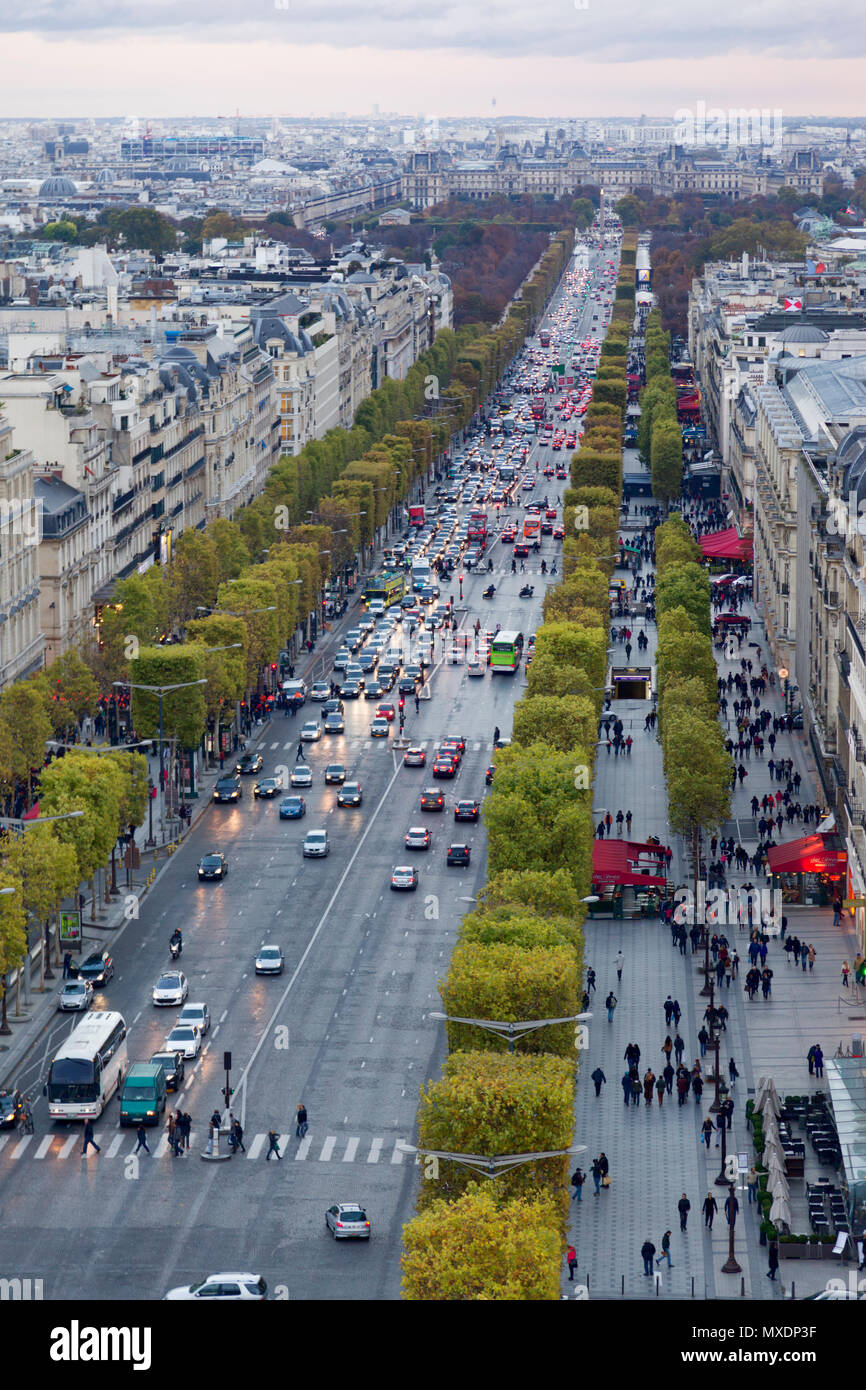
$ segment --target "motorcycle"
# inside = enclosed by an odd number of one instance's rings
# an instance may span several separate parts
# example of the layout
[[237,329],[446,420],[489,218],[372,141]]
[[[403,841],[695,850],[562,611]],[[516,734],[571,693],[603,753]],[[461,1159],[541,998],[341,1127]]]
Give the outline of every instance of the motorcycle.
[[182,952],[182,940],[171,938],[169,943],[170,949],[170,954],[173,961],[177,960]]
[[495,592],[495,587],[493,584],[489,584],[482,594],[482,597],[486,599],[490,599],[494,596]]
[[524,598],[532,598],[534,594],[534,586],[530,585],[524,585],[520,590],[519,597]]

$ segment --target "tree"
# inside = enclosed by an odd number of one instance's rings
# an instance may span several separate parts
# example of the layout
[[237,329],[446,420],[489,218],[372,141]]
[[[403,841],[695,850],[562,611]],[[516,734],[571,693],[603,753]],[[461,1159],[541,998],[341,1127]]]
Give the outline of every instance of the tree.
[[654,423],[651,435],[650,458],[651,477],[653,496],[669,505],[670,501],[680,496],[682,487],[682,434],[679,424],[665,419]]
[[545,947],[567,947],[579,961],[583,947],[583,932],[581,927],[570,918],[560,915],[545,916],[529,911],[524,905],[512,903],[492,908],[485,907],[467,915],[460,924],[460,943],[474,942],[486,945],[503,943],[529,950]]
[[172,627],[183,629],[189,620],[195,616],[199,607],[213,607],[220,579],[220,565],[216,541],[212,534],[192,529],[183,533],[177,541],[166,578],[171,593],[170,606]]
[[[4,864],[21,882],[22,903],[26,911],[40,922],[43,937],[40,988],[44,988],[45,977],[52,978],[50,967],[50,919],[56,915],[64,898],[75,896],[80,882],[77,857],[73,846],[55,836],[51,825],[36,825],[10,838],[4,850]],[[58,940],[55,935],[55,952]]]
[[437,1201],[403,1228],[403,1298],[407,1301],[552,1301],[560,1298],[561,1239],[556,1204],[540,1194],[503,1202],[490,1183],[473,1185],[456,1202]]
[[524,907],[541,916],[554,916],[565,912],[571,920],[582,924],[587,911],[570,876],[564,868],[550,872],[528,869],[502,872],[488,877],[485,887],[480,891],[479,902],[485,911],[504,905],[513,904]]
[[656,590],[656,604],[659,617],[677,608],[683,608],[692,620],[697,630],[709,637],[711,632],[710,613],[710,583],[708,574],[701,566],[693,562],[668,563],[659,575]]
[[8,727],[10,738],[10,770],[16,783],[25,785],[27,809],[31,806],[33,772],[42,766],[45,756],[45,745],[52,736],[53,730],[46,709],[47,698],[44,683],[32,678],[18,681],[6,687],[0,695],[0,720]]
[[583,695],[558,696],[538,694],[525,696],[514,708],[514,739],[519,744],[545,743],[563,753],[578,746],[586,749],[595,743],[597,720],[596,708],[591,699]]
[[[487,944],[475,941],[460,941],[455,947],[445,982],[439,988],[447,1015],[514,1022],[542,1018],[566,1017],[575,1012],[581,988],[579,961],[574,949],[566,943],[531,948],[501,941]],[[553,1025],[529,1034],[517,1044],[519,1053],[546,1053],[572,1058],[574,1053],[574,1028],[572,1024]],[[449,1048],[452,1053],[461,1050],[508,1051],[508,1041],[475,1025],[448,1023],[447,1028]]]
[[538,656],[549,652],[557,660],[569,665],[583,667],[587,672],[594,686],[603,686],[606,670],[606,652],[607,644],[605,632],[602,627],[586,630],[568,622],[544,623],[537,635],[536,652]]
[[178,242],[178,233],[169,220],[153,209],[135,205],[122,211],[112,211],[109,215],[108,224],[111,231],[111,240],[116,244],[122,241],[128,248],[147,251],[160,255],[176,249]]
[[669,822],[672,833],[685,835],[691,843],[694,879],[696,884],[699,876],[699,840],[713,833],[730,814],[733,762],[723,746],[721,727],[716,718],[708,719],[703,714],[678,708],[670,717],[665,712],[662,737],[665,771],[668,792]]
[[53,832],[60,841],[71,844],[77,856],[78,882],[88,881],[91,888],[92,910],[96,914],[95,876],[98,869],[106,864],[117,838],[124,792],[121,774],[113,759],[87,755],[71,751],[63,759],[55,759],[41,774],[40,809],[44,815],[63,815],[73,811],[82,811],[81,818],[56,821]]
[[11,1033],[7,1018],[7,983],[9,974],[21,964],[27,952],[26,915],[21,888],[21,880],[15,872],[4,865],[0,872],[0,890],[11,887],[14,892],[0,895],[0,1035],[7,1036]]
[[67,219],[62,219],[57,221],[50,222],[44,225],[41,234],[42,239],[48,241],[60,241],[70,243],[75,242],[78,238],[78,229],[75,222]]
[[82,719],[95,713],[99,690],[96,680],[76,649],[70,648],[56,659],[46,673],[46,691],[48,702],[48,714],[56,734],[63,735],[80,728]]
[[[142,738],[153,738],[159,735],[161,726],[164,741],[177,741],[181,749],[196,748],[202,735],[205,721],[205,701],[202,686],[191,684],[204,677],[204,655],[196,643],[143,647],[136,660],[131,663],[132,679],[132,717],[134,726]],[[183,684],[188,687],[166,692],[161,699],[162,717],[160,721],[160,699],[159,694],[135,687],[147,686],[164,687]]]

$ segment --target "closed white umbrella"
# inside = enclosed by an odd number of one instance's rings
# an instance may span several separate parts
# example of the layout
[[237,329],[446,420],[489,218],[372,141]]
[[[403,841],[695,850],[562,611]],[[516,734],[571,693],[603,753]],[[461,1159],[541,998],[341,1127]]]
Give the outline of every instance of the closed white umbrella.
[[790,1204],[787,1195],[779,1195],[774,1197],[770,1210],[770,1221],[778,1228],[783,1225],[790,1232],[791,1220],[791,1213]]
[[768,1188],[774,1197],[781,1193],[786,1196],[790,1194],[790,1189],[787,1178],[784,1173],[777,1171],[772,1171],[769,1176],[768,1181]]

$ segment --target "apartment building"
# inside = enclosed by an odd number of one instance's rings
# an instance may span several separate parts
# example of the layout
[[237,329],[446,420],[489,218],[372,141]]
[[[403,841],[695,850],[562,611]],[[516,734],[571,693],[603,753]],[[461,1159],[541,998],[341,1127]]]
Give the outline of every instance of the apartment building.
[[34,493],[34,458],[31,449],[16,447],[14,427],[9,418],[0,414],[0,690],[17,680],[41,668],[44,663],[45,644],[40,621],[39,539],[41,526],[40,508]]

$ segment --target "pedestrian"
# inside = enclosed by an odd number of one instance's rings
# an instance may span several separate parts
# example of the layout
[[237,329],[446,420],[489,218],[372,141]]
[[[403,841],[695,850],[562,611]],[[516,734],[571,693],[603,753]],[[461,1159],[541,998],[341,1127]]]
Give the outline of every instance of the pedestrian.
[[677,1061],[677,1065],[681,1064],[682,1058],[685,1048],[685,1043],[678,1031],[677,1032],[674,1041],[674,1053]]
[[299,739],[297,751],[296,756],[296,761],[306,761],[304,749],[302,740]]
[[624,1104],[628,1107],[631,1095],[631,1073],[629,1069],[623,1075],[621,1079],[621,1084],[624,1096]]
[[571,1184],[575,1190],[571,1200],[582,1201],[582,1187],[586,1180],[586,1176],[581,1168],[577,1167],[571,1177]]
[[685,1070],[681,1070],[677,1077],[678,1105],[683,1106],[689,1091],[691,1082],[688,1074]]
[[297,1106],[296,1121],[296,1137],[303,1139],[307,1133],[308,1125],[308,1117],[305,1105],[302,1103]]
[[609,1173],[609,1162],[603,1150],[598,1157],[598,1162],[601,1173],[601,1186],[604,1188],[609,1188],[611,1184]]
[[708,1192],[707,1197],[702,1205],[702,1209],[705,1219],[705,1226],[712,1231],[714,1217],[718,1210],[718,1205],[712,1193]]
[[246,1152],[243,1142],[243,1129],[240,1122],[232,1116],[230,1116],[230,1125],[235,1151],[239,1148],[242,1152]]
[[815,1073],[816,1077],[823,1078],[823,1064],[824,1058],[823,1051],[820,1045],[816,1045],[814,1051],[814,1057]]
[[807,1059],[809,1074],[811,1077],[814,1073],[814,1063],[815,1045],[811,1045],[807,1054]]
[[134,1153],[137,1154],[142,1147],[149,1154],[151,1152],[147,1143],[146,1129],[143,1123],[139,1123],[136,1130],[137,1138],[137,1144]]
[[607,1079],[601,1067],[597,1067],[591,1074],[591,1078],[595,1085],[595,1093],[596,1097],[600,1096],[602,1084],[605,1084]]
[[769,1267],[767,1272],[767,1276],[771,1281],[775,1282],[779,1261],[779,1250],[777,1237],[773,1236],[769,1241],[768,1258]]
[[651,1278],[653,1271],[653,1262],[656,1252],[656,1248],[648,1237],[641,1248],[641,1254],[644,1265],[643,1275]]
[[[842,983],[844,987],[849,988],[848,979],[850,972],[850,966],[846,958],[842,964]],[[839,924],[834,921],[834,926]]]
[[813,945],[810,944],[808,950],[808,966],[810,974],[813,970],[814,964],[816,957],[816,951]]
[[642,1086],[639,1074],[636,1068],[631,1073],[631,1098],[633,1107],[639,1106],[640,1097],[642,1092]]
[[730,1084],[730,1088],[733,1089],[736,1079],[740,1076],[734,1059],[730,1057],[728,1065]]
[[616,968],[618,981],[621,981],[624,962],[624,954],[620,948],[614,961],[615,967]]
[[72,974],[72,958],[71,954],[68,950],[64,955],[63,962],[63,978],[66,979],[71,978]]
[[662,1076],[668,1096],[672,1094],[673,1082],[675,1075],[674,1069],[670,1062],[667,1062],[663,1070]]
[[601,1179],[603,1175],[598,1159],[594,1159],[590,1171],[594,1185],[594,1195],[599,1195]]
[[276,1154],[278,1161],[281,1161],[282,1156],[280,1152],[277,1133],[271,1129],[268,1133],[269,1147],[266,1156],[266,1160],[270,1159],[272,1153]]
[[667,1027],[670,1027],[673,1016],[674,1007],[672,997],[668,995],[663,1005],[665,1016],[665,1022]]
[[690,1209],[690,1202],[684,1192],[678,1203],[678,1208],[680,1219],[680,1227],[681,1231],[685,1232],[687,1228],[687,1222]]
[[711,1137],[715,1128],[713,1120],[708,1116],[704,1120],[701,1127],[701,1142],[706,1144],[707,1149],[709,1149]]
[[577,1258],[576,1251],[573,1245],[569,1244],[566,1254],[566,1258],[569,1270],[569,1282],[573,1281],[575,1270],[577,1266]]
[[746,1184],[748,1196],[748,1205],[751,1205],[753,1202],[757,1204],[758,1197],[759,1177],[756,1169],[754,1163],[747,1173],[746,1180]]
[[736,1220],[739,1210],[739,1203],[735,1193],[731,1191],[725,1201],[724,1208],[726,1219],[729,1226],[735,1226]]
[[611,990],[605,1001],[605,1006],[607,1010],[607,1015],[609,1023],[613,1021],[615,1007],[616,1007],[618,1000]]
[[644,1076],[643,1087],[645,1102],[647,1106],[651,1105],[655,1083],[655,1075],[649,1067]]
[[661,1049],[665,1056],[666,1063],[670,1062],[671,1053],[673,1049],[673,1043],[670,1035],[667,1035]]
[[92,1145],[98,1154],[101,1150],[99,1145],[95,1142],[93,1125],[91,1120],[87,1119],[84,1124],[83,1135],[83,1142],[82,1157],[87,1153],[88,1146]]
[[661,1243],[661,1254],[656,1260],[656,1265],[659,1265],[663,1260],[667,1259],[668,1267],[673,1268],[670,1253],[671,1230],[664,1231]]

